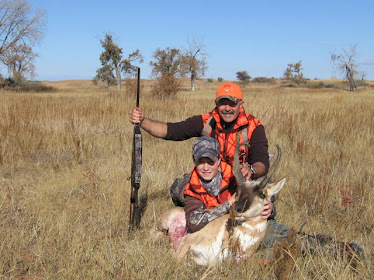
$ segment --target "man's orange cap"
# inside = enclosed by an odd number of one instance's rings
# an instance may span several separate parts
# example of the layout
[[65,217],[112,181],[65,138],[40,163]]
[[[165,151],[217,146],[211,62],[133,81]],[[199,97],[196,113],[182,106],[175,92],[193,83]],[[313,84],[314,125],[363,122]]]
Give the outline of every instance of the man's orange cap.
[[238,100],[237,99],[243,100],[242,90],[241,89],[238,85],[231,82],[229,82],[227,83],[222,84],[217,88],[216,97],[216,101],[218,101],[221,99],[226,98],[231,100],[237,103]]

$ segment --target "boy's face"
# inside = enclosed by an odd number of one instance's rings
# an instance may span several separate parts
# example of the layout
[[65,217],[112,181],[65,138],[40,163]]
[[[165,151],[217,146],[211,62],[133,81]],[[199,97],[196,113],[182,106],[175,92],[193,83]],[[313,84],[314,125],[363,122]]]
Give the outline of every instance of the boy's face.
[[216,161],[212,161],[211,159],[206,157],[201,157],[195,164],[197,173],[202,179],[206,181],[210,181],[215,177],[219,170],[219,167],[221,159],[217,157]]

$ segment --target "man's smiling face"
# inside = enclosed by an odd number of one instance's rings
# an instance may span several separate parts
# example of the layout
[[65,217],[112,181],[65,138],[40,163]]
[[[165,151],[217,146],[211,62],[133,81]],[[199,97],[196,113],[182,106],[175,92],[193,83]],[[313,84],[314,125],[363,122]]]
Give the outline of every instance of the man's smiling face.
[[236,103],[235,102],[231,100],[226,98],[223,98],[215,102],[218,110],[218,112],[222,120],[229,123],[235,121],[237,118],[239,114],[240,110],[243,106],[243,102],[244,101],[240,100]]

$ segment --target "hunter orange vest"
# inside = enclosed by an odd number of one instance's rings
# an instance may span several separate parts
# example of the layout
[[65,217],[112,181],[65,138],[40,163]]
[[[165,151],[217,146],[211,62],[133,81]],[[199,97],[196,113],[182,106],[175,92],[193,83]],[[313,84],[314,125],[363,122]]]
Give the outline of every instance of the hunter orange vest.
[[228,164],[222,161],[221,161],[220,165],[222,172],[223,178],[221,184],[220,190],[217,197],[210,195],[207,191],[201,184],[199,180],[199,177],[195,168],[193,170],[191,175],[189,184],[185,187],[184,195],[186,195],[197,198],[203,202],[205,206],[205,209],[210,209],[216,207],[221,204],[227,201],[233,194],[236,190],[236,184],[235,179],[232,172],[232,167]]
[[[213,118],[215,122],[215,128],[214,125],[207,136],[215,137],[220,143],[221,155],[222,160],[232,165],[233,161],[236,144],[237,133],[240,132],[240,142],[243,142],[247,140],[250,141],[253,132],[256,127],[262,124],[258,119],[251,115],[246,113],[243,108],[240,110],[239,115],[235,124],[233,128],[230,133],[225,133],[223,130],[217,108],[210,113],[206,113],[202,115],[203,120],[204,130],[209,119]],[[239,154],[241,157],[241,162],[248,161],[248,147],[244,146],[241,146]],[[244,129],[247,129],[246,134],[242,133]]]

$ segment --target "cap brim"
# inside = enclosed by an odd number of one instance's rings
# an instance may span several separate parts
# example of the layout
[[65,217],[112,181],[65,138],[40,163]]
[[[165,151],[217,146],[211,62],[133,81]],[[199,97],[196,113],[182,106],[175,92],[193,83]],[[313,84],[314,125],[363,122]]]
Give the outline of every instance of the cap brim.
[[222,95],[224,96],[220,96],[216,98],[216,102],[218,102],[220,100],[224,99],[228,99],[236,103],[237,103],[241,100],[240,99],[232,96]]
[[217,153],[206,152],[204,153],[203,153],[197,157],[193,159],[195,159],[195,161],[201,160],[199,159],[203,158],[208,158],[212,160],[212,161],[216,161],[218,159],[219,155],[215,154]]

